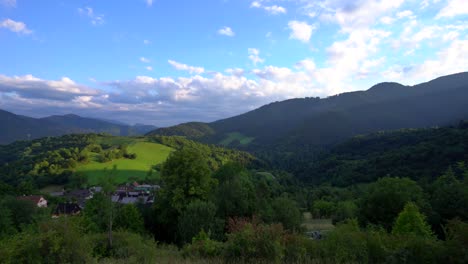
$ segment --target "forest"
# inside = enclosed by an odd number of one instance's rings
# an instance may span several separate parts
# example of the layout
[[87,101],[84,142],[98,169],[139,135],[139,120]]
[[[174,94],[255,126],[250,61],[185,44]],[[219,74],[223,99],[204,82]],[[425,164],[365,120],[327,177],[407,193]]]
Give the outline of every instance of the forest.
[[[337,145],[329,150],[302,154],[314,160],[309,164],[299,159],[287,166],[271,162],[271,157],[286,153],[272,153],[255,157],[247,153],[199,143],[175,136],[148,136],[143,139],[173,148],[166,161],[148,171],[147,177],[139,181],[160,185],[153,204],[116,204],[111,198],[118,185],[113,176],[119,169],[106,170],[99,184],[103,191],[92,196],[78,215],[51,218],[54,205],[63,202],[63,198],[44,193],[41,188],[51,184],[62,184],[68,189],[91,187],[86,177],[76,172],[76,168],[95,158],[104,163],[114,160],[139,158],[126,150],[128,145],[103,143],[110,135],[96,134],[72,135],[17,142],[0,147],[0,262],[5,263],[207,263],[440,263],[466,263],[468,255],[468,130],[465,121],[456,126],[430,129],[404,130],[358,136]],[[27,201],[14,198],[39,193],[48,199],[48,208],[39,208]],[[306,225],[306,214],[316,221],[330,221],[331,228],[317,232]]]

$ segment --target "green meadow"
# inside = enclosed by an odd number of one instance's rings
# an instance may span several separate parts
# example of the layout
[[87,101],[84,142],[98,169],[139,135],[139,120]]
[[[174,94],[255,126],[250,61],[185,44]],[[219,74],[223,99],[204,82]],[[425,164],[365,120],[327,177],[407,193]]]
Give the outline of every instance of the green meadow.
[[122,183],[127,182],[130,178],[135,179],[144,179],[152,166],[164,162],[168,156],[173,150],[172,148],[156,143],[146,142],[142,139],[137,139],[114,137],[116,138],[103,138],[103,143],[115,145],[116,144],[128,144],[128,152],[137,154],[136,159],[116,159],[109,162],[103,163],[98,162],[97,159],[99,154],[93,153],[90,154],[90,162],[86,164],[82,165],[77,168],[77,172],[80,172],[87,176],[89,184],[94,185],[99,183],[100,178],[110,172],[115,165],[116,169],[114,181],[117,183]]
[[239,141],[241,145],[247,145],[252,142],[255,138],[253,137],[248,137],[238,132],[231,132],[233,133],[228,133],[226,138],[219,143],[222,145],[227,146],[231,144],[232,142],[237,140]]

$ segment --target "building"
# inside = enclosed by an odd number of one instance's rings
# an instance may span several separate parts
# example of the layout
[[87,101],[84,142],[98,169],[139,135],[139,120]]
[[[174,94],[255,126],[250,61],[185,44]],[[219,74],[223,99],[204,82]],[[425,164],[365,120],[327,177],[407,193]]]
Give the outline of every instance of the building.
[[71,203],[67,202],[69,203],[58,203],[52,215],[53,218],[58,218],[58,217],[66,215],[71,216],[80,214],[81,210],[81,207],[76,203]]
[[16,198],[19,200],[29,201],[32,202],[38,207],[44,208],[47,207],[47,201],[43,196],[37,195],[31,195],[27,196],[20,196]]

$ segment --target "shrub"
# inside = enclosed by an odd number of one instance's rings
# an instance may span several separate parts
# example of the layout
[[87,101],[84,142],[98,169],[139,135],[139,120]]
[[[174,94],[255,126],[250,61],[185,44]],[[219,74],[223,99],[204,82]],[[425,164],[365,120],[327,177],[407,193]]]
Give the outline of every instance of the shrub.
[[221,256],[223,249],[223,243],[210,239],[209,235],[202,229],[197,236],[193,237],[191,244],[187,245],[184,249],[184,256],[208,258]]

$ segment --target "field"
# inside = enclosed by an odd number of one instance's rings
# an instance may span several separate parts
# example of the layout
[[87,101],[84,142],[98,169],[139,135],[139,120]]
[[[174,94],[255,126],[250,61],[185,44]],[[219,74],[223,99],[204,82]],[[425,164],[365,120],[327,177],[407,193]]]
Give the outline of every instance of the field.
[[332,223],[331,219],[314,219],[311,214],[310,212],[307,212],[303,214],[303,222],[302,226],[306,228],[307,231],[320,231],[325,233],[334,229],[334,225]]
[[226,146],[230,145],[233,141],[237,140],[239,141],[241,145],[247,145],[255,139],[254,137],[248,137],[240,133],[236,132],[231,132],[233,133],[228,133],[226,138],[220,142],[220,144]]
[[115,177],[115,183],[122,183],[126,182],[130,179],[144,179],[152,165],[155,165],[164,162],[173,149],[164,145],[153,143],[138,139],[114,137],[116,138],[104,139],[103,143],[112,145],[121,144],[128,144],[128,153],[136,153],[137,157],[133,160],[129,159],[118,159],[110,161],[111,162],[101,163],[96,161],[98,154],[91,153],[91,161],[87,164],[78,167],[76,172],[80,172],[86,175],[90,184],[93,185],[98,184],[101,177],[102,177],[116,166],[117,170]]

